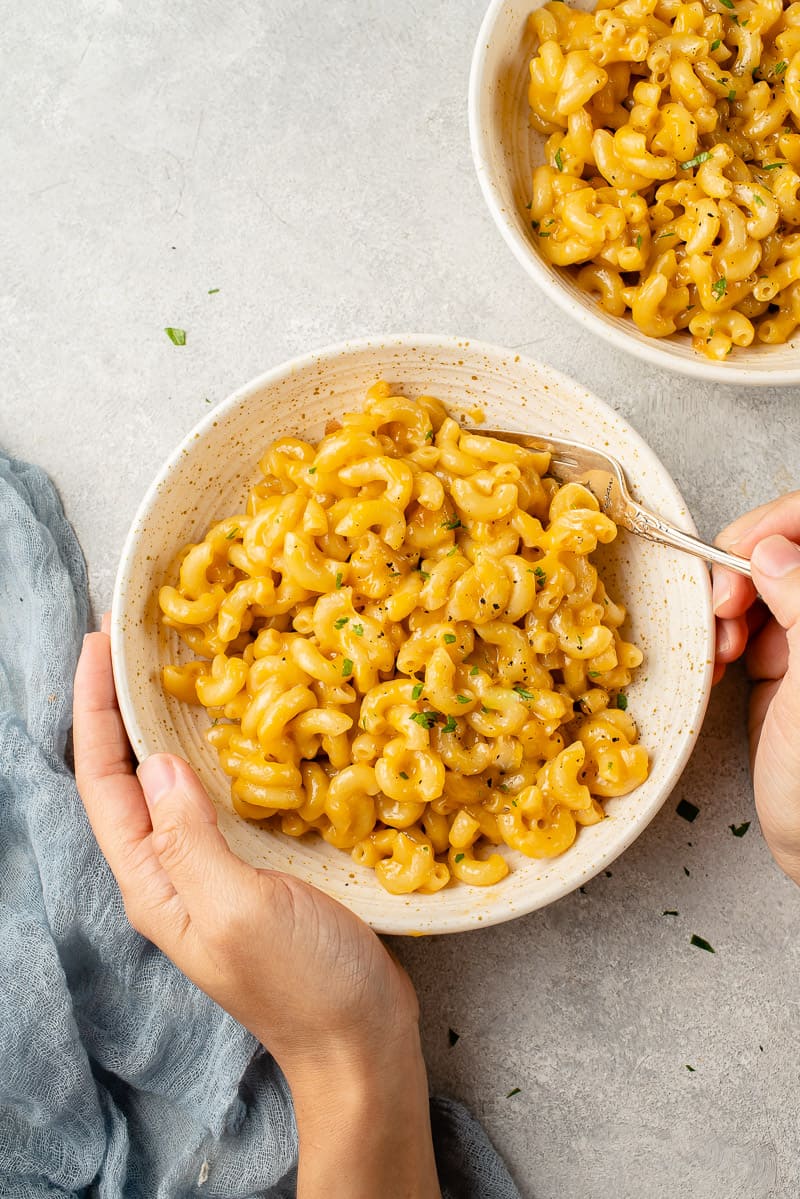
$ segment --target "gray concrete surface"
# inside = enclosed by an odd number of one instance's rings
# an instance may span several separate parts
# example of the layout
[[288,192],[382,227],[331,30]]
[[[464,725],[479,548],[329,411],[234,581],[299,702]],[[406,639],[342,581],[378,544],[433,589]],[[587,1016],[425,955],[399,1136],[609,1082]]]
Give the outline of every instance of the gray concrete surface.
[[[31,0],[2,6],[0,261],[3,399],[0,403],[0,445],[45,467],[56,481],[88,557],[96,612],[108,605],[120,545],[135,507],[164,455],[208,408],[250,377],[300,351],[358,334],[410,330],[469,335],[517,348],[568,371],[629,418],[674,473],[703,534],[710,536],[733,516],[800,481],[798,391],[747,392],[669,377],[610,351],[551,308],[508,254],[483,205],[470,159],[466,115],[467,76],[484,0],[378,0],[374,3],[189,0]],[[739,840],[727,826],[754,817],[744,743],[745,694],[742,677],[733,671],[714,696],[699,746],[677,791],[635,846],[582,893],[507,926],[436,940],[394,942],[419,988],[432,1086],[466,1101],[479,1114],[526,1196],[541,1199],[761,1199],[798,1196],[799,894],[774,867],[755,825]],[[681,796],[701,806],[692,826],[674,812]],[[187,346],[176,349],[163,334],[166,324],[187,329]],[[714,956],[689,947],[692,932],[715,945]]]

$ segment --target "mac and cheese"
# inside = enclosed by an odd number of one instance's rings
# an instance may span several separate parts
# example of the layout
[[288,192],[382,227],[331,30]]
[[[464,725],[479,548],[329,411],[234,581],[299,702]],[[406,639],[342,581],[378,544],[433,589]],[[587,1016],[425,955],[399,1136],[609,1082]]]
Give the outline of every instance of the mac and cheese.
[[635,324],[647,335],[660,338],[688,328],[695,350],[721,361],[737,346],[786,342],[800,323],[800,7],[775,0],[600,0],[593,14],[575,10],[556,0],[530,15],[539,48],[530,64],[529,100],[531,125],[546,135],[545,162],[534,170],[530,211],[533,236],[546,261],[570,269],[579,287],[595,294],[604,310],[620,318],[629,309]]
[[206,734],[231,782],[236,812],[294,837],[312,831],[375,870],[380,883],[393,893],[435,892],[454,879],[474,885],[496,884],[510,868],[495,846],[507,845],[537,859],[556,856],[572,845],[578,827],[603,820],[602,799],[625,794],[644,780],[649,767],[623,692],[643,655],[619,634],[626,610],[609,596],[589,557],[598,544],[613,540],[617,529],[587,489],[547,478],[548,456],[463,429],[434,398],[406,399],[381,381],[370,389],[364,411],[343,416],[316,445],[288,436],[269,446],[245,510],[219,521],[178,556],[177,577],[158,594],[164,622],[181,636],[196,658],[164,668],[164,686],[174,697],[206,707],[214,722]]

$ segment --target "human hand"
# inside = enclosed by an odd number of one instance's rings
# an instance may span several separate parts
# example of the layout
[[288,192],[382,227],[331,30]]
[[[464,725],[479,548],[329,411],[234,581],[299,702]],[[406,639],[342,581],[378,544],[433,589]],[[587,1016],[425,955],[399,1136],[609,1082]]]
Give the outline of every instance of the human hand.
[[750,750],[756,805],[763,834],[779,866],[800,885],[800,544],[800,490],[769,503],[740,518],[718,535],[717,544],[751,559],[753,582],[724,569],[714,567],[714,607],[717,618],[715,682],[724,673],[725,665],[746,653],[746,667],[753,684],[749,713]]
[[[86,637],[75,680],[74,739],[77,784],[97,840],[119,884],[129,920],[138,931],[160,948],[183,972],[262,1041],[278,1061],[292,1090],[301,1144],[298,1194],[439,1196],[431,1143],[425,1070],[419,1042],[417,1000],[411,981],[370,929],[342,905],[287,874],[253,869],[232,854],[217,826],[215,809],[191,768],[175,755],[153,755],[134,773],[128,742],[116,703],[108,636],[103,632]],[[383,1145],[381,1117],[385,1111],[387,1144]],[[391,1161],[391,1175],[381,1174]]]

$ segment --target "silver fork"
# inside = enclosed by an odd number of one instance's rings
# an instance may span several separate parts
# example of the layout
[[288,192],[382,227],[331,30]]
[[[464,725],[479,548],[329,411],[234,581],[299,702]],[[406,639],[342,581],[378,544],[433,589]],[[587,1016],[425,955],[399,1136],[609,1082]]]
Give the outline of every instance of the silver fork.
[[725,552],[675,527],[639,504],[631,497],[623,470],[619,462],[608,454],[580,443],[501,430],[480,428],[470,432],[517,444],[528,449],[548,452],[552,455],[548,473],[560,482],[574,482],[583,484],[595,495],[602,511],[619,525],[646,539],[676,548],[751,578],[750,562],[743,557]]

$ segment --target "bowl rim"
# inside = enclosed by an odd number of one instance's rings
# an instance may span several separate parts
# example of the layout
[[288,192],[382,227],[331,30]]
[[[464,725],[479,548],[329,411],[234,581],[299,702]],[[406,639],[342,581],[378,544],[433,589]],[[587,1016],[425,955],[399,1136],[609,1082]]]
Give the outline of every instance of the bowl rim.
[[[698,354],[685,359],[661,347],[660,339],[651,339],[653,344],[641,341],[607,321],[599,307],[596,312],[578,303],[568,291],[556,269],[549,267],[536,253],[532,245],[522,236],[506,213],[492,176],[490,143],[482,128],[481,109],[489,49],[502,12],[508,7],[508,0],[490,0],[479,30],[471,61],[468,94],[468,119],[472,157],[482,194],[499,232],[521,266],[540,288],[566,313],[596,336],[630,354],[655,366],[705,381],[736,386],[784,387],[800,383],[800,354],[797,367],[774,371],[761,367],[752,367],[735,362],[717,363]],[[531,0],[531,11],[546,1],[536,4]]]
[[[588,388],[547,364],[539,363],[523,353],[471,338],[445,334],[381,334],[333,343],[288,360],[254,377],[204,414],[169,455],[145,493],[133,517],[122,548],[114,586],[111,614],[111,648],[113,673],[122,720],[135,754],[149,740],[140,722],[132,690],[124,669],[125,607],[142,529],[162,487],[181,458],[225,415],[273,383],[308,368],[365,351],[421,348],[427,350],[469,351],[495,361],[507,357],[520,371],[530,368],[546,382],[548,378],[584,393],[611,424],[622,424],[643,465],[655,470],[669,497],[683,509],[681,526],[696,535],[697,529],[674,479],[658,457],[628,421]],[[714,624],[710,577],[703,571],[698,597],[705,625],[706,656],[702,669],[693,673],[699,684],[691,711],[687,713],[687,732],[680,750],[673,758],[659,797],[627,823],[617,841],[594,855],[593,862],[570,880],[517,899],[513,908],[499,906],[477,923],[465,912],[450,915],[441,927],[424,929],[424,936],[477,930],[526,915],[565,897],[606,868],[640,836],[662,808],[677,785],[699,737],[711,692],[714,652]],[[383,934],[418,935],[398,911],[396,919],[388,916],[372,926]],[[693,560],[699,570],[699,559]]]

